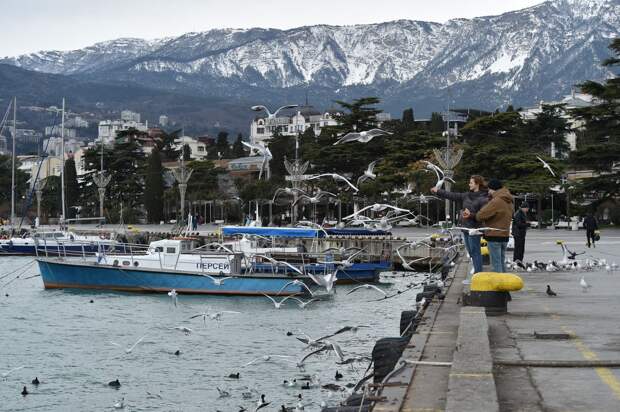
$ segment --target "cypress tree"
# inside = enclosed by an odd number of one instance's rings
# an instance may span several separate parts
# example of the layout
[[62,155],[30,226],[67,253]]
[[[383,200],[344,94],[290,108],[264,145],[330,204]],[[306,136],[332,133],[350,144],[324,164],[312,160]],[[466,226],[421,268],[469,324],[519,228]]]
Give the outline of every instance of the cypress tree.
[[233,145],[232,152],[233,157],[238,158],[247,156],[246,155],[246,153],[244,149],[244,145],[242,143],[242,135],[243,134],[239,133],[236,140]]
[[190,161],[191,159],[191,154],[192,152],[190,147],[188,146],[190,145],[185,144],[182,149],[183,155],[183,160],[186,161]]
[[441,113],[433,112],[431,116],[430,131],[433,132],[440,132],[444,131],[445,127],[445,124],[442,117]]
[[154,148],[151,154],[148,158],[148,163],[147,167],[144,197],[144,203],[147,214],[147,219],[149,223],[159,223],[163,218],[163,201],[164,193],[163,170],[160,154],[158,149]]
[[74,206],[78,206],[79,199],[80,193],[75,164],[73,157],[69,157],[65,162],[64,179],[65,177],[65,192],[66,198],[67,214],[69,218],[74,218],[76,210]]
[[403,111],[402,119],[402,123],[403,127],[405,130],[409,130],[413,129],[414,123],[414,113],[413,108],[408,108]]

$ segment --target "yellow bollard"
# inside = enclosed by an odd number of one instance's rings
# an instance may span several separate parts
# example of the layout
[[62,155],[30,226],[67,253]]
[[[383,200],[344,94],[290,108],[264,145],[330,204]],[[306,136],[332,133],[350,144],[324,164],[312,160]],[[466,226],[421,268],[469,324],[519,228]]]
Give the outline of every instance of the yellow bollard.
[[508,273],[484,272],[480,272],[473,275],[471,282],[470,290],[480,292],[508,292],[522,290],[524,283],[521,277],[517,275]]

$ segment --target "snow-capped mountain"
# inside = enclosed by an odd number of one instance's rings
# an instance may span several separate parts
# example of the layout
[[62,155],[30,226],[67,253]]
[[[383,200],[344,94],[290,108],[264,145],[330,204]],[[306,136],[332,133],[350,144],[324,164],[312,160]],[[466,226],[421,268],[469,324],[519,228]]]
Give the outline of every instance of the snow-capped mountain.
[[270,100],[297,99],[307,91],[321,101],[371,94],[384,98],[388,107],[401,108],[410,104],[435,106],[448,97],[457,104],[491,108],[507,103],[532,104],[541,99],[552,99],[568,93],[573,85],[588,79],[601,79],[610,75],[599,63],[609,55],[607,47],[613,38],[620,36],[620,0],[552,0],[536,6],[496,16],[451,20],[443,24],[406,20],[364,25],[340,26],[317,25],[284,30],[254,28],[245,30],[221,29],[158,40],[120,39],[69,52],[41,52],[3,60],[26,69],[59,74],[69,74],[96,81],[130,81],[146,86],[195,94],[258,98]]

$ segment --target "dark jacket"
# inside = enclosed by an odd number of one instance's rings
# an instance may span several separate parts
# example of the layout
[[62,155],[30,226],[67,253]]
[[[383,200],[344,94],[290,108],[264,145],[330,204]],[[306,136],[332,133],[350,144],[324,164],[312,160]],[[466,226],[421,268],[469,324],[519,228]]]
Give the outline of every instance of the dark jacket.
[[489,200],[487,191],[469,192],[451,192],[441,189],[435,194],[439,197],[455,201],[462,201],[462,205],[463,209],[468,209],[473,215],[468,219],[464,219],[462,216],[462,212],[459,213],[459,225],[464,227],[471,228],[480,227],[480,223],[475,220],[474,216]]
[[524,237],[529,226],[529,224],[526,213],[521,209],[519,209],[515,212],[512,223],[512,232],[513,236],[518,237]]
[[489,230],[485,231],[484,236],[487,241],[494,241],[507,242],[509,238],[509,234],[510,224],[512,220],[513,212],[513,199],[511,194],[507,188],[504,187],[494,192],[490,201],[475,215],[477,221],[482,222],[482,226],[494,228],[500,230]]
[[584,219],[583,224],[585,229],[588,230],[596,230],[598,229],[598,225],[596,220],[594,216],[592,215],[587,215]]

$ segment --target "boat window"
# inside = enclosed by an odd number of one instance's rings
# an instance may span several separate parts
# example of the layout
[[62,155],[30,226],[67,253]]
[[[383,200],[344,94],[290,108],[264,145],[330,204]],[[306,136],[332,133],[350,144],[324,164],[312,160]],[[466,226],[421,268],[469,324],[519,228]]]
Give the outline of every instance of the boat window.
[[158,246],[155,248],[155,252],[163,252],[164,250],[165,249],[161,246]]
[[60,238],[64,236],[63,235],[62,233],[54,233],[54,237],[56,238]]
[[122,262],[123,266],[128,266],[130,265],[130,261],[124,261]]
[[166,253],[175,254],[176,252],[176,248],[174,247],[167,247],[166,249]]

